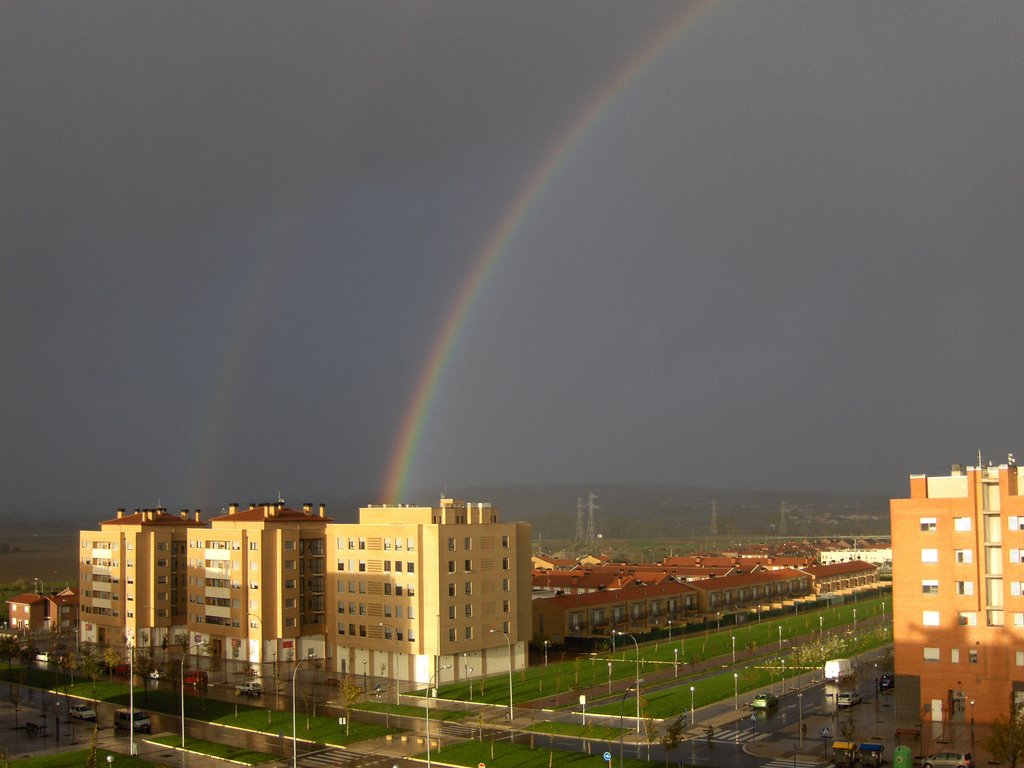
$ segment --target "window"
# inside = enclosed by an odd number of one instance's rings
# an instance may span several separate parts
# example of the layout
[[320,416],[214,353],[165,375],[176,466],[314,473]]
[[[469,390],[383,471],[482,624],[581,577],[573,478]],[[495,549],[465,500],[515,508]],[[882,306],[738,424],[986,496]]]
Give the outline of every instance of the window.
[[938,580],[928,579],[922,581],[922,594],[937,594],[939,590],[939,584]]
[[383,586],[383,595],[392,595],[392,584],[389,582],[385,582]]
[[358,571],[361,572],[366,572],[366,561],[364,560],[360,560],[358,564]]
[[959,595],[965,595],[969,596],[974,594],[973,586],[973,582],[969,581],[956,581],[956,593]]
[[972,555],[972,550],[968,549],[959,549],[955,551],[955,561],[958,563],[972,563],[973,560]]
[[1024,627],[1024,613],[1017,612],[1012,614],[1014,627]]
[[960,663],[960,653],[958,648],[952,648],[950,654],[950,659],[951,663],[958,664]]
[[449,628],[449,641],[454,643],[457,639],[457,634],[455,628]]
[[921,549],[921,563],[938,563],[938,549]]
[[464,634],[465,640],[469,641],[473,639],[473,626],[466,626],[464,630]]
[[978,664],[978,653],[979,653],[977,649],[969,649],[968,654],[969,658],[968,659],[969,664]]
[[938,611],[924,611],[922,617],[922,622],[924,626],[939,626],[940,622],[940,615]]
[[473,591],[473,584],[470,580],[464,583],[464,595],[472,595]]
[[1017,666],[1024,666],[1024,651],[1018,650],[1015,653],[1015,662]]
[[1024,530],[1024,517],[1012,516],[1008,516],[1008,530]]
[[969,612],[963,611],[958,613],[958,624],[964,626],[977,626],[977,616],[976,612]]
[[510,601],[506,599],[507,600],[503,600],[503,612],[505,613],[509,613],[510,611]]
[[448,560],[448,573],[453,575],[456,571],[455,566],[455,562],[454,560],[450,560],[449,562]]
[[989,609],[986,613],[987,626],[1000,627],[1004,625],[1004,611],[1001,609]]
[[296,603],[295,598],[286,598],[284,601],[284,607],[287,609],[291,609],[295,608]]
[[[407,573],[414,573],[414,562],[408,562],[407,565]],[[400,567],[396,569],[401,571]]]
[[937,519],[933,517],[927,518],[920,518],[920,531],[935,531],[937,527]]
[[361,550],[365,550],[366,548],[366,542],[365,538],[360,537],[358,541],[358,549]]
[[502,535],[501,542],[502,548],[508,549],[510,545],[510,540],[508,535]]
[[472,549],[472,541],[470,537],[464,537],[464,549],[468,551]]
[[467,558],[464,562],[464,571],[468,573],[468,572],[472,572],[473,568],[472,567],[472,560]]
[[391,571],[391,562],[392,561],[387,560],[383,561],[383,568],[384,572],[390,573]]
[[506,592],[510,591],[510,580],[507,578],[502,578],[502,590]]
[[464,607],[464,614],[465,618],[472,618],[473,614],[473,608],[472,604],[468,603]]
[[284,543],[284,550],[295,550],[295,540],[286,540]]
[[1009,561],[1013,563],[1019,563],[1022,561],[1021,556],[1021,550],[1012,548],[1008,550]]
[[927,662],[933,661],[936,662],[940,661],[940,649],[936,647],[925,647],[923,650],[923,660]]
[[450,536],[447,540],[447,550],[450,552],[454,552],[456,549],[455,538]]
[[454,605],[450,605],[448,609],[448,618],[453,621],[456,617],[456,609]]
[[510,565],[510,561],[508,557],[503,557],[502,560],[502,569],[504,570],[508,570]]
[[954,517],[954,531],[959,532],[971,532],[971,518],[967,517]]
[[287,579],[284,583],[286,589],[294,589],[295,587],[295,580],[293,579]]

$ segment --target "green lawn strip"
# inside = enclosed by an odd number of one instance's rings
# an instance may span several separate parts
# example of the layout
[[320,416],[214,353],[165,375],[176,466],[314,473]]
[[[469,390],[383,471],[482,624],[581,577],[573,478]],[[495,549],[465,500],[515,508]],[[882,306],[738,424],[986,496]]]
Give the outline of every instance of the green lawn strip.
[[[78,750],[5,761],[5,765],[15,765],[21,768],[81,768],[86,765],[91,750],[87,748]],[[106,755],[113,755],[116,768],[150,768],[159,764],[139,758],[111,752],[101,749],[96,749],[96,766],[103,766],[107,764]]]
[[[227,760],[253,765],[279,759],[274,755],[198,739],[186,738],[185,745],[187,751]],[[148,741],[171,747],[180,747],[180,737],[172,735],[148,737]]]
[[[386,712],[391,715],[425,718],[427,708],[420,706],[383,704],[371,702],[352,708],[361,710],[382,713]],[[445,709],[433,703],[430,709],[430,716],[432,720],[456,721],[472,717],[475,712],[468,710],[459,710]]]
[[[640,646],[640,676],[656,670],[674,669],[676,658],[684,674],[690,664],[731,655],[734,636],[738,659],[750,659],[750,653],[760,655],[774,651],[778,646],[780,626],[783,642],[789,644],[796,637],[824,637],[828,630],[852,624],[854,609],[859,623],[880,615],[882,599],[876,597],[829,607],[810,608],[780,616],[766,616],[759,622],[754,614],[741,624],[691,633],[675,632],[670,640],[667,636],[653,641],[643,641]],[[522,703],[553,695],[584,690],[595,690],[609,682],[608,662],[612,661],[610,678],[612,682],[634,678],[636,674],[636,648],[629,636],[617,636],[615,640],[615,652],[607,651],[584,658],[561,661],[559,652],[549,651],[549,664],[513,671],[513,702]],[[439,685],[439,698],[495,704],[507,703],[509,698],[508,675],[499,673],[486,678]],[[891,617],[891,597],[886,594],[887,616]],[[422,695],[425,689],[407,692],[411,695]]]
[[[393,728],[389,729],[382,725],[362,723],[349,721],[348,725],[340,725],[337,716],[309,715],[303,712],[297,712],[295,721],[297,738],[324,744],[344,745],[381,737],[391,733],[399,733],[400,729]],[[241,712],[235,717],[232,713],[210,721],[216,724],[260,732],[275,734],[281,733],[290,738],[292,734],[292,717],[291,712],[249,709]]]
[[[684,681],[678,685],[646,693],[641,689],[644,711],[647,716],[664,719],[689,711],[691,707],[691,685],[694,689],[692,703],[695,708],[734,698],[734,691],[739,690],[738,702],[741,706],[747,703],[745,693],[752,690],[769,687],[782,679],[781,659],[777,656],[758,659],[746,666],[739,666],[715,675]],[[853,656],[883,645],[891,639],[887,634],[876,629],[868,632],[844,635],[832,638],[842,646],[828,645],[823,651],[843,651],[836,656]],[[620,696],[620,701],[588,706],[590,712],[612,715],[635,713],[635,699],[628,692],[624,699]],[[785,679],[792,679],[804,674],[808,671],[789,664],[785,672]]]
[[[469,741],[446,745],[441,749],[432,752],[432,759],[440,763],[474,767],[483,764],[490,768],[548,768],[549,764],[554,768],[591,767],[603,764],[602,753],[588,754],[553,750],[540,746],[532,749],[528,746],[486,741],[481,742]],[[622,763],[623,768],[664,768],[664,761],[648,761],[624,756]],[[415,757],[425,760],[426,752]],[[617,754],[613,762],[618,763]],[[630,745],[634,752],[636,746]]]
[[605,741],[618,739],[618,737],[627,730],[615,727],[592,725],[585,727],[577,723],[553,722],[539,722],[524,729],[531,732],[569,736]]

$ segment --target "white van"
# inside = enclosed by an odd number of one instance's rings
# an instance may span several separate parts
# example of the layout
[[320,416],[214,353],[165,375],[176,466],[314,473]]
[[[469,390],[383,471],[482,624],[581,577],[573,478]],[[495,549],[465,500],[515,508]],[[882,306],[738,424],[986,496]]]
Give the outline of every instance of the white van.
[[835,659],[824,662],[824,676],[826,680],[838,681],[852,675],[853,673],[853,663],[848,659]]
[[128,729],[130,721],[135,732],[151,733],[151,721],[149,715],[145,711],[139,710],[135,710],[130,713],[128,709],[118,709],[115,714],[115,728],[121,728]]

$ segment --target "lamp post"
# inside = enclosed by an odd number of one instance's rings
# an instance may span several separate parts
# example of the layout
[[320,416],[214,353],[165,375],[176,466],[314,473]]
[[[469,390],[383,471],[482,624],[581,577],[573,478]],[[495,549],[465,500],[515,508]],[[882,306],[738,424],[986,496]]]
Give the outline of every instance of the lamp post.
[[799,723],[799,742],[800,748],[802,751],[803,746],[804,728],[802,718],[802,702],[803,692],[799,690],[797,694],[798,701]]
[[694,705],[695,697],[695,687],[691,685],[690,687],[691,699],[691,727],[695,725],[695,709]]
[[607,662],[608,682],[608,691],[610,696],[612,689],[612,663],[610,660]]
[[823,641],[823,615],[819,615],[819,643]]
[[293,759],[293,768],[297,768],[297,741],[296,718],[296,682],[297,674],[301,665],[305,661],[315,659],[315,652],[310,648],[307,657],[298,660],[293,671],[292,680],[292,715]]
[[439,667],[433,674],[428,681],[426,712],[426,729],[427,751],[427,766],[430,768],[431,762],[430,725],[430,701],[434,684],[437,680],[440,671],[451,668],[451,664]]
[[367,667],[367,660],[363,658],[362,662],[364,681],[364,698],[368,697],[369,689],[368,690]]
[[679,670],[678,671],[679,657],[679,649],[674,647],[674,674],[676,678],[678,678]]
[[186,764],[185,735],[185,710],[184,706],[185,702],[184,666],[187,655],[187,650],[183,649],[180,661],[180,694],[181,716],[180,720],[181,742],[181,756],[182,768],[185,768]]
[[734,672],[734,709],[738,712],[738,673]]
[[550,642],[549,640],[543,640],[544,648],[544,666],[547,667],[548,665],[548,649]]
[[974,712],[975,700],[971,698],[970,702],[971,710],[970,733],[972,747],[974,746],[975,740],[974,717]]
[[634,642],[636,655],[636,673],[635,677],[636,681],[636,731],[640,734],[640,679],[639,675],[640,667],[639,646],[635,637],[631,634],[618,631],[619,635],[627,636]]
[[[514,718],[513,701],[513,655],[510,638],[507,632],[501,630],[501,633],[504,637],[508,646],[509,658],[509,722],[511,723]],[[496,631],[492,628],[489,633],[494,634]]]
[[473,688],[473,683],[470,675],[474,672],[474,668],[467,665],[469,664],[464,664],[465,671],[465,675],[469,683],[469,701],[472,702]]
[[668,633],[668,640],[671,641],[672,633],[672,626],[673,622],[670,618],[668,621],[667,619]]
[[735,635],[731,635],[732,647],[732,663],[735,664],[736,662],[736,639]]
[[855,634],[856,632],[857,616],[857,609],[853,607],[853,630]]
[[129,724],[130,746],[130,755],[134,757],[137,753],[134,737],[134,642],[131,641],[128,648],[129,652]]
[[779,649],[781,653],[783,645],[782,636],[782,627],[781,623],[778,627]]

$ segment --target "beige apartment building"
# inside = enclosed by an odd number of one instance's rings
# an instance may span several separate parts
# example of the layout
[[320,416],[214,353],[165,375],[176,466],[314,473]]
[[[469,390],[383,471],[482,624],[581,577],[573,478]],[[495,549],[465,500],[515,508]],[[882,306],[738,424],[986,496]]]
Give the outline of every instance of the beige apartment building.
[[132,515],[119,508],[116,518],[101,522],[99,531],[80,531],[80,642],[114,646],[156,646],[173,642],[176,635],[186,632],[187,598],[186,547],[189,530],[202,527],[199,511],[190,519],[188,510],[184,510],[177,516],[168,514],[164,508],[136,510]]
[[441,499],[438,507],[408,506],[373,506],[360,509],[358,524],[330,524],[327,533],[331,609],[329,655],[337,672],[421,683],[428,683],[436,673],[439,681],[476,677],[526,666],[531,628],[530,595],[530,524],[500,522],[499,510],[486,503],[469,504],[459,499]]
[[311,650],[321,659],[324,655],[326,562],[325,557],[325,529],[330,522],[321,504],[316,514],[308,503],[301,511],[286,507],[282,501],[271,504],[252,504],[245,510],[232,503],[227,514],[210,519],[210,528],[192,529],[188,536],[188,626],[191,644],[210,656],[256,665],[305,657]]
[[185,514],[174,516],[162,509],[137,511],[100,524],[100,531],[80,531],[82,589],[81,640],[102,645],[156,647],[178,643],[186,635],[192,652],[255,668],[317,655],[333,673],[425,684],[436,674],[443,681],[522,668],[527,665],[530,634],[530,525],[500,522],[499,510],[488,504],[441,498],[438,506],[373,506],[360,509],[358,524],[334,523],[325,516],[325,506],[290,509],[281,502],[237,507],[205,524]]

